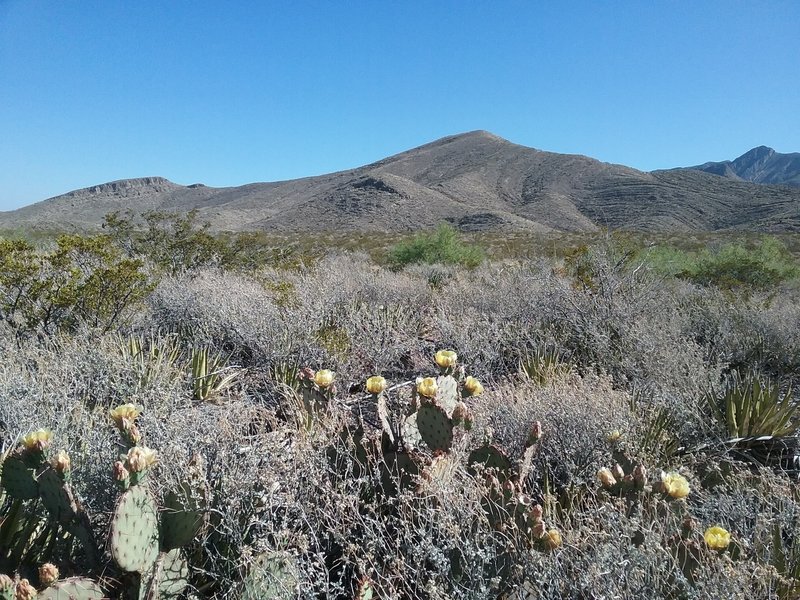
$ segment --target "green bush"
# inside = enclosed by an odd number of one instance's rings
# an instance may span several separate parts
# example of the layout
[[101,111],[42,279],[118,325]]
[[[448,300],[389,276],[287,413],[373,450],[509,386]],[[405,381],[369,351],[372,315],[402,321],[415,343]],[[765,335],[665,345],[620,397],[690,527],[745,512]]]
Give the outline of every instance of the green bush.
[[727,289],[740,288],[767,289],[775,286],[798,275],[798,264],[785,245],[779,239],[772,237],[765,237],[753,247],[749,247],[739,242],[728,243],[715,249],[704,249],[695,253],[688,253],[672,248],[660,248],[652,251],[648,259],[653,268],[664,274],[676,276],[706,286],[713,285]]
[[107,332],[124,320],[131,308],[151,291],[153,286],[143,271],[141,261],[125,257],[108,236],[85,237],[76,235],[65,235],[58,238],[56,249],[50,252],[39,252],[26,241],[0,240],[0,316],[17,329],[52,333],[59,329],[72,329],[81,324]]
[[441,224],[434,232],[418,234],[408,241],[398,243],[390,249],[388,259],[391,266],[398,269],[410,264],[421,263],[432,264],[436,263],[460,265],[471,269],[482,263],[485,257],[483,249],[478,246],[466,244],[460,237],[456,229],[447,224]]

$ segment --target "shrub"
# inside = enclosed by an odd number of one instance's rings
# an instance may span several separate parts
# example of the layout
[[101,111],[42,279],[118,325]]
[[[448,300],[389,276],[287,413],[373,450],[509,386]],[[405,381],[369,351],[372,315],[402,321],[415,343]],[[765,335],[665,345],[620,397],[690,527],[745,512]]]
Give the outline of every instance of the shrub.
[[40,252],[24,241],[0,241],[0,311],[6,321],[23,330],[36,330],[49,334],[60,329],[73,329],[83,324],[107,333],[130,315],[131,309],[149,293],[153,287],[144,271],[141,261],[125,257],[108,236],[85,237],[76,235],[65,235],[58,238],[56,249],[50,252]]
[[484,252],[479,246],[466,244],[460,237],[456,229],[447,224],[441,224],[434,233],[419,233],[409,241],[398,243],[389,250],[388,262],[395,268],[401,268],[409,264],[422,263],[432,264],[437,263],[461,265],[470,268],[474,268],[484,260]]

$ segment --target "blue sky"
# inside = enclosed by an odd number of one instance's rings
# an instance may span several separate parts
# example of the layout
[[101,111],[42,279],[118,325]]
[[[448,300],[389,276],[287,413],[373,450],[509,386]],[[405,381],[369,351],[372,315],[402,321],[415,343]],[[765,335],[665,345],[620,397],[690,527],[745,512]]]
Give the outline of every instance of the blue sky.
[[483,128],[520,144],[556,152],[577,153],[646,170],[733,158],[756,145],[769,145],[784,153],[800,150],[800,1],[639,1],[543,2],[461,1],[265,2],[182,0],[0,0],[0,210],[11,209],[74,189],[121,178],[160,175],[179,183],[223,186],[300,177],[358,166],[453,133]]

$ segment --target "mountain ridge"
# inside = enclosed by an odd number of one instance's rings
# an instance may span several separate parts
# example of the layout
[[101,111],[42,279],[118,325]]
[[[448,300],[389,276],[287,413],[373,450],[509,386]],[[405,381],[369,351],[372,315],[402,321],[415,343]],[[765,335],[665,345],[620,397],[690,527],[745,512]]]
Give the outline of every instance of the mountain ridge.
[[487,131],[480,130],[448,136],[356,168],[299,179],[216,188],[198,184],[183,186],[161,177],[125,179],[76,190],[0,215],[0,227],[30,226],[87,229],[98,228],[106,214],[118,210],[199,211],[201,218],[210,222],[214,230],[291,232],[338,231],[408,232],[433,227],[444,220],[464,230],[525,231],[591,231],[600,227],[673,231],[710,231],[723,229],[800,230],[800,189],[756,184],[690,169],[676,169],[645,172],[575,154],[559,154],[515,144]]
[[778,153],[773,148],[766,146],[757,146],[746,152],[737,158],[732,160],[709,162],[694,166],[685,168],[704,172],[732,179],[755,183],[785,185],[793,187],[800,187],[800,153]]

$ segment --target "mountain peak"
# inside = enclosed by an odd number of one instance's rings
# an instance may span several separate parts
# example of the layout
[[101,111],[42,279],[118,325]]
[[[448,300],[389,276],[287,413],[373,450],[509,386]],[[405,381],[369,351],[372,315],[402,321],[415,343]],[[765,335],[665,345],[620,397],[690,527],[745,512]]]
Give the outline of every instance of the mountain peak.
[[710,162],[687,168],[725,177],[732,179],[748,181],[754,183],[787,185],[800,188],[800,153],[784,154],[776,152],[773,148],[762,145],[753,148],[732,161]]

